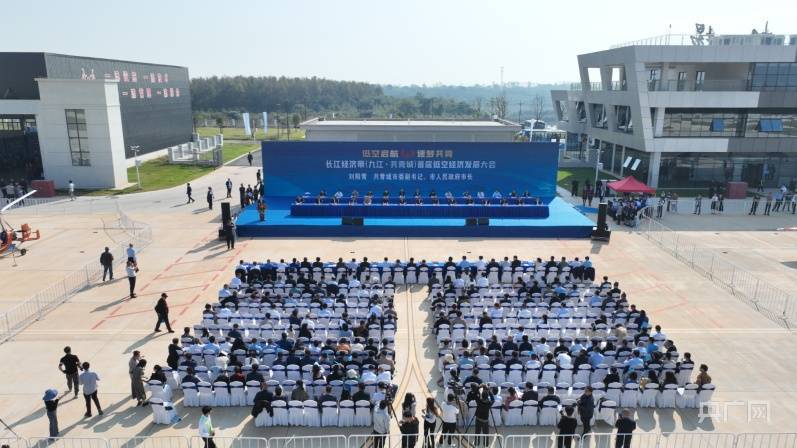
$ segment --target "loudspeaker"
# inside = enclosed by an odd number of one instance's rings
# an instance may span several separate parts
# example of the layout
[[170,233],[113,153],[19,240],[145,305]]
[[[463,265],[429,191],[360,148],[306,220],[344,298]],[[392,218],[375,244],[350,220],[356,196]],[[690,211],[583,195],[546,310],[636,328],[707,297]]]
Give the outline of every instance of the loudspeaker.
[[466,218],[466,226],[477,226],[478,223],[477,218]]
[[489,226],[489,223],[490,221],[488,217],[482,217],[478,218],[478,225],[481,226]]
[[363,224],[363,217],[356,217],[344,216],[341,221],[342,225],[362,226]]
[[221,205],[221,218],[222,224],[226,222],[231,219],[231,210],[230,203],[228,202],[222,202]]
[[609,242],[611,233],[608,229],[607,220],[606,221],[608,207],[607,203],[604,202],[599,204],[598,211],[598,215],[597,224],[592,233],[591,239],[596,240],[605,241]]

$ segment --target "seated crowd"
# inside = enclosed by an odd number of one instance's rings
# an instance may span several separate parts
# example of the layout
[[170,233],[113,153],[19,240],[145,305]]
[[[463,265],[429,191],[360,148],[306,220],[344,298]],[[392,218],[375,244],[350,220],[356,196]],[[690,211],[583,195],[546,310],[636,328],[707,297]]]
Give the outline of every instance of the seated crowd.
[[371,205],[375,204],[388,205],[404,205],[409,204],[422,205],[426,204],[437,205],[443,204],[454,205],[544,205],[541,198],[533,196],[527,191],[520,193],[514,190],[505,195],[496,189],[491,196],[485,195],[484,191],[477,191],[474,196],[468,191],[463,192],[461,196],[457,197],[449,190],[440,197],[435,190],[431,190],[425,198],[418,188],[410,198],[404,189],[400,189],[397,196],[393,197],[387,189],[383,191],[380,199],[375,197],[374,191],[368,191],[361,199],[358,190],[353,190],[349,196],[345,197],[341,191],[337,191],[329,197],[323,189],[314,198],[308,193],[296,197],[294,204],[326,204],[337,205],[341,204],[358,205]]
[[547,263],[535,262],[533,268],[487,285],[475,283],[469,275],[446,277],[443,283],[432,285],[429,298],[435,319],[433,326],[438,342],[438,365],[447,394],[454,393],[467,404],[470,415],[476,410],[480,384],[486,384],[494,402],[495,423],[509,425],[556,425],[560,408],[575,406],[586,390],[607,420],[614,424],[614,409],[618,407],[698,407],[701,401],[709,401],[714,389],[706,365],[701,365],[696,380],[690,380],[694,365],[689,353],[679,354],[674,342],[667,337],[660,326],[652,326],[646,313],[628,302],[627,294],[605,276],[599,285],[583,279],[566,259],[558,263],[553,258]]

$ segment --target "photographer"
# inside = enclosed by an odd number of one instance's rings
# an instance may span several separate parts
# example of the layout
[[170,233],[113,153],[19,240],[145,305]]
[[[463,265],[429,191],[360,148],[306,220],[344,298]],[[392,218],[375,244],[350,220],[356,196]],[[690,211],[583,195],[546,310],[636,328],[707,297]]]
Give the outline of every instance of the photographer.
[[373,414],[373,448],[383,448],[386,437],[389,433],[390,425],[390,416],[388,408],[388,400],[381,400],[378,404]]
[[566,406],[560,413],[561,416],[557,426],[559,430],[559,434],[557,438],[557,448],[571,448],[572,440],[576,430],[577,424],[575,417],[573,417],[574,409],[572,406]]
[[449,392],[446,402],[441,405],[441,416],[442,424],[441,435],[438,443],[442,446],[444,437],[447,437],[447,444],[452,445],[453,434],[457,431],[457,418],[460,412],[460,411],[456,404],[455,394]]
[[[489,427],[490,415],[492,406],[495,401],[495,397],[487,385],[483,384],[479,387],[479,393],[476,399],[475,420],[475,434],[477,434],[476,445],[480,445],[489,446]],[[477,437],[479,434],[483,434],[482,438]]]

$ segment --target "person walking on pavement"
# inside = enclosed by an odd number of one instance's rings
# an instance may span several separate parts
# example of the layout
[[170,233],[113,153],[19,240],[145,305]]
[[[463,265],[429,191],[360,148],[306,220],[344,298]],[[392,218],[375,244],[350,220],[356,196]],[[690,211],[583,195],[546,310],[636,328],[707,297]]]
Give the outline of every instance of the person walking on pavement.
[[209,210],[213,210],[213,202],[214,196],[213,192],[212,187],[209,186],[207,191],[206,198],[208,205]]
[[242,182],[238,190],[239,191],[240,201],[240,205],[242,209],[245,207],[246,193],[246,188],[245,188],[243,183]]
[[59,430],[57,416],[57,408],[60,400],[57,397],[58,393],[56,389],[49,389],[44,392],[43,400],[45,405],[46,413],[49,423],[49,434],[50,440],[59,436]]
[[235,247],[235,226],[231,219],[228,219],[223,225],[223,232],[226,240],[227,246],[227,250],[234,249]]
[[162,293],[154,309],[156,313],[158,318],[154,331],[157,332],[161,332],[160,327],[161,323],[164,323],[168,332],[170,333],[174,333],[170,325],[169,318],[169,308],[166,299],[168,297],[166,293]]
[[770,191],[767,195],[765,204],[764,213],[765,216],[769,216],[772,206],[773,195]]
[[752,200],[751,208],[748,214],[749,215],[756,215],[758,206],[760,201],[760,197],[757,193]]
[[699,215],[701,214],[702,206],[702,195],[698,194],[695,200],[694,210],[693,214]]
[[74,391],[74,396],[77,397],[79,392],[79,377],[78,373],[80,366],[80,361],[78,357],[71,352],[71,347],[67,346],[63,349],[65,355],[59,360],[59,369],[66,377],[68,389],[68,393]]
[[233,185],[233,184],[230,178],[228,178],[225,183],[226,191],[226,198],[230,198],[233,196],[231,196]]
[[100,405],[97,394],[98,383],[100,379],[96,372],[90,371],[90,365],[87,361],[82,364],[83,371],[79,377],[79,381],[83,388],[83,392],[86,405],[86,412],[84,417],[92,417],[91,406],[91,402],[93,401],[99,415],[104,415]]
[[582,436],[591,432],[591,422],[594,412],[595,404],[593,394],[593,390],[591,386],[587,386],[583,394],[579,398],[577,402],[578,412],[583,427]]
[[192,187],[190,183],[187,183],[186,187],[187,203],[188,204],[189,204],[196,201],[195,200],[192,196],[192,191],[193,191]]
[[557,448],[571,448],[572,444],[572,440],[576,430],[577,424],[576,418],[573,415],[575,409],[571,406],[565,406],[563,410],[560,413],[560,418],[557,427],[560,430],[557,438]]
[[128,259],[126,266],[126,270],[127,276],[129,283],[129,297],[133,298],[137,297],[135,293],[135,289],[137,274],[139,270],[135,261],[130,260]]
[[215,433],[210,415],[212,409],[209,405],[202,408],[202,416],[200,416],[198,424],[199,428],[199,434],[203,442],[203,448],[217,448],[213,440]]
[[129,374],[131,381],[131,390],[132,398],[136,399],[136,388],[135,379],[133,374],[136,367],[141,359],[140,351],[134,350],[132,355],[128,362],[128,368]]
[[76,199],[75,194],[75,186],[74,182],[70,179],[69,178],[68,185],[68,189],[70,200],[73,201]]
[[146,399],[146,390],[144,384],[145,379],[144,374],[147,363],[146,359],[140,359],[131,372],[133,398],[137,400],[137,406],[146,406],[148,403]]
[[262,178],[261,171],[259,168],[256,173],[256,183],[257,183],[261,182]]
[[109,275],[110,280],[113,281],[113,265],[114,257],[110,252],[109,247],[105,247],[104,251],[100,257],[100,262],[103,268],[103,282],[107,281],[106,280],[106,275]]
[[251,152],[250,151],[247,155],[247,160],[250,167],[252,166],[253,160],[253,156]]

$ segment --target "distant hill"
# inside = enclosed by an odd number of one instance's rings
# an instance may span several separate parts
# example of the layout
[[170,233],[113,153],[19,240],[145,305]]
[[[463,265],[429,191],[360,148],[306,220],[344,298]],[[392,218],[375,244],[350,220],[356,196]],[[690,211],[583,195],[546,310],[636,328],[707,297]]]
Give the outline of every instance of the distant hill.
[[[385,95],[402,98],[414,97],[419,94],[429,97],[445,98],[467,103],[476,108],[479,101],[481,102],[481,110],[489,113],[489,99],[500,95],[502,91],[501,85],[496,84],[492,85],[473,85],[469,86],[447,85],[412,85],[406,86],[382,85],[382,90]],[[533,108],[532,104],[535,96],[540,95],[544,99],[543,120],[550,122],[555,121],[555,115],[551,105],[550,90],[568,89],[570,84],[531,84],[507,83],[504,88],[508,104],[507,119],[518,121],[518,112],[520,112],[520,121],[533,118]]]

